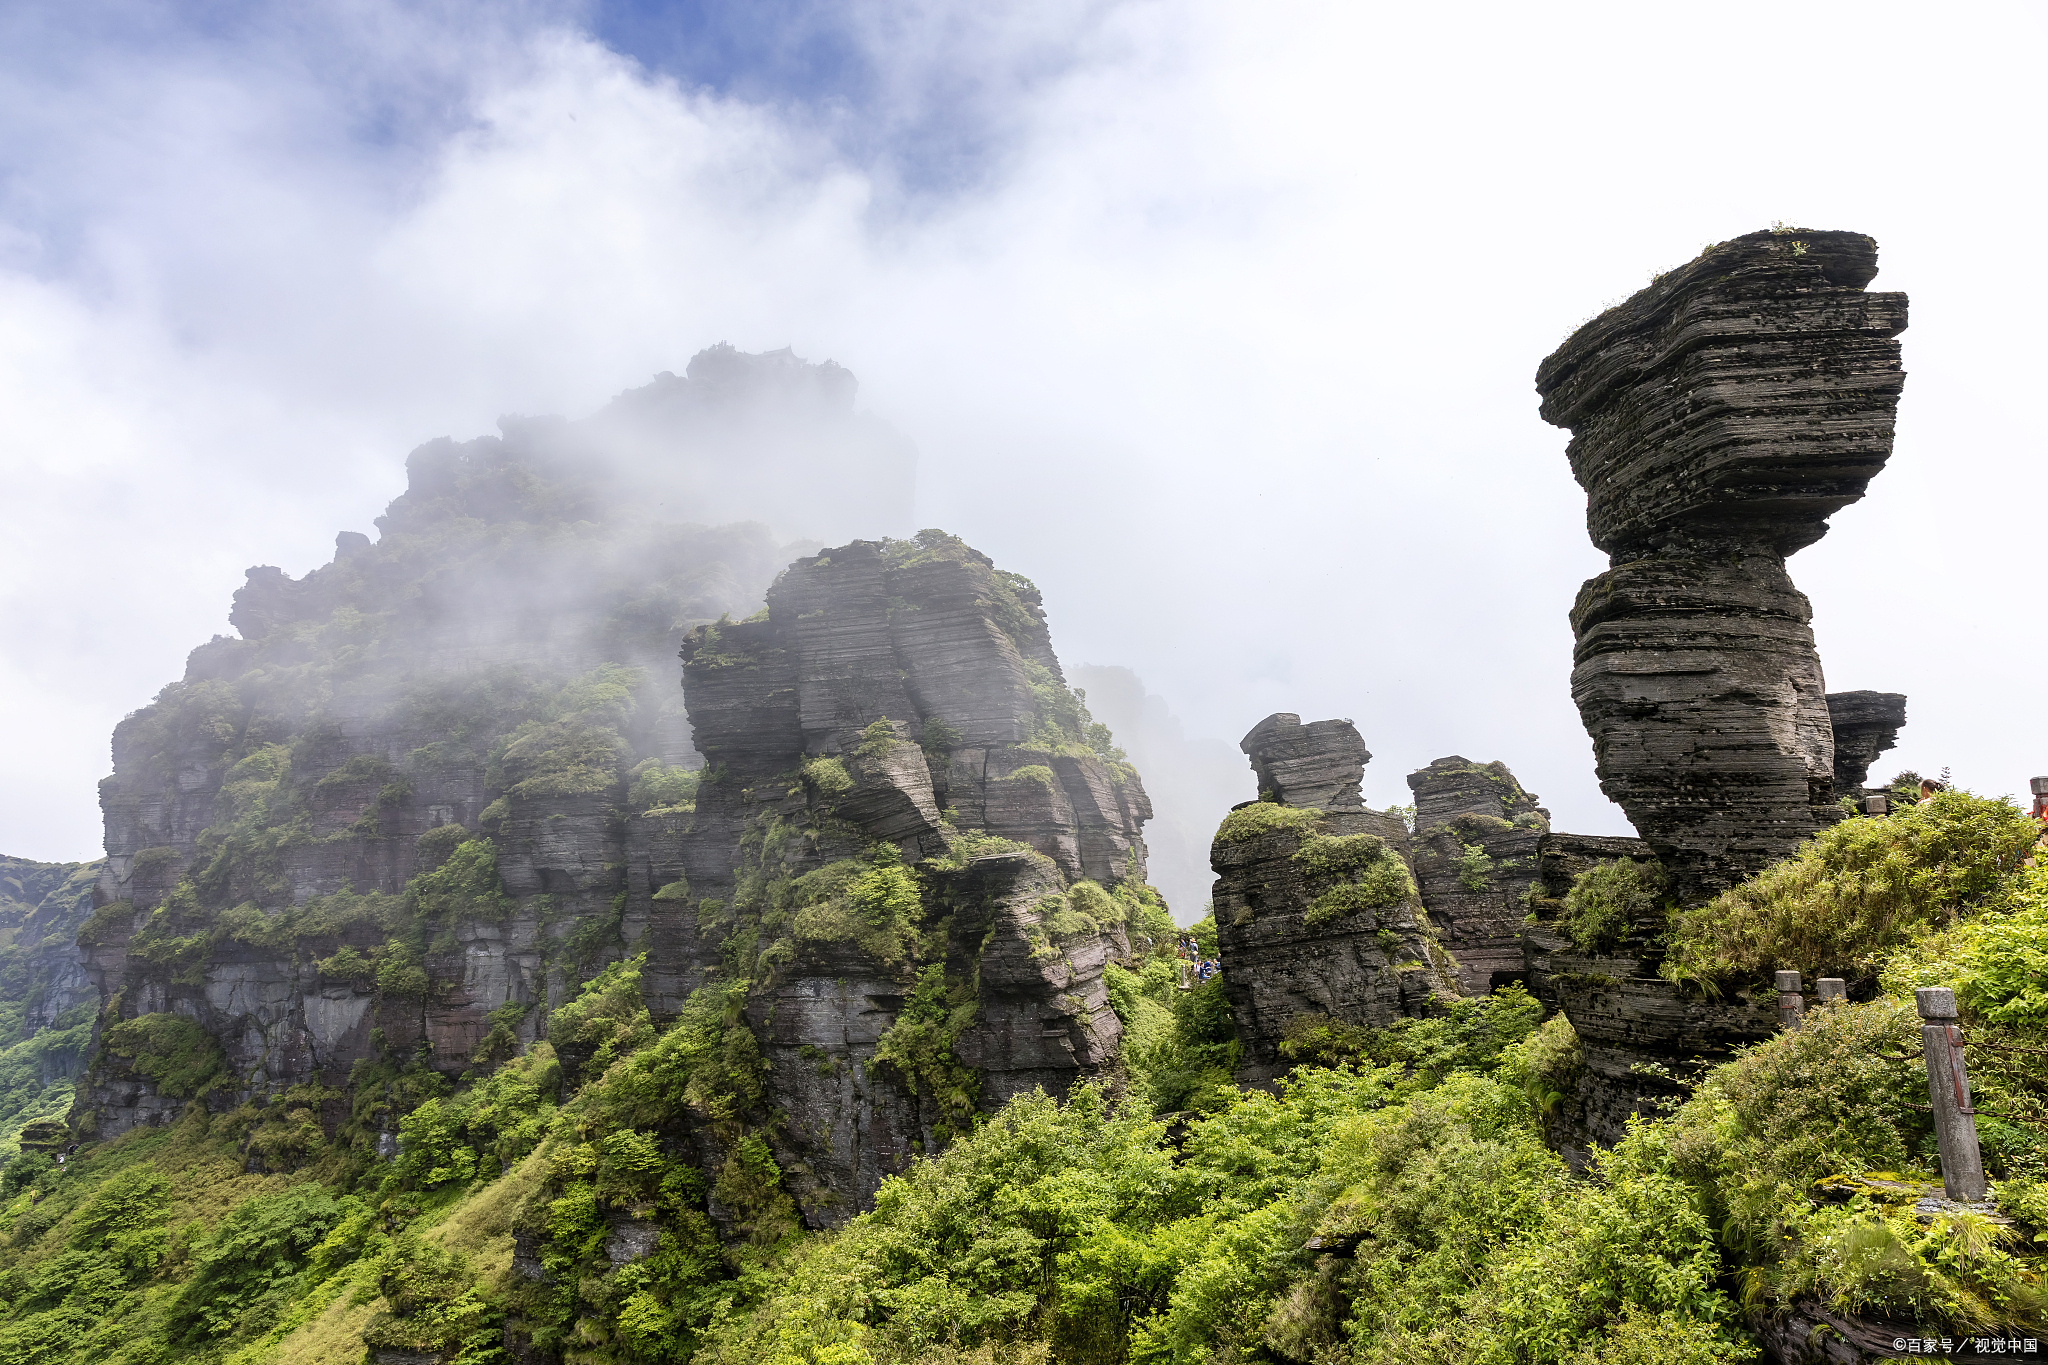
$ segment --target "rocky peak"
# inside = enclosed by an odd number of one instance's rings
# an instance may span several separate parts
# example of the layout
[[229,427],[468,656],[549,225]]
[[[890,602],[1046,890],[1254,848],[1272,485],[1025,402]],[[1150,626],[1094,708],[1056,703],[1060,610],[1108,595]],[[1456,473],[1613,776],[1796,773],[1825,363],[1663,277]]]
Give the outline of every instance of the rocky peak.
[[1859,233],[1769,229],[1719,244],[1578,329],[1537,371],[1544,420],[1574,432],[1567,456],[1588,498],[1588,529],[1595,544],[1621,561],[1667,543],[1728,541],[1785,556],[1823,536],[1828,515],[1859,498],[1891,453],[1896,404],[1904,381],[1897,335],[1906,327],[1906,295],[1864,292],[1877,270],[1875,241]]
[[1681,899],[1703,899],[1783,856],[1834,815],[1834,736],[1806,600],[1788,576],[1784,557],[1825,534],[1827,516],[1858,498],[1889,456],[1902,375],[1896,336],[1907,325],[1904,295],[1863,292],[1876,270],[1876,244],[1860,234],[1774,229],[1720,244],[1579,329],[1537,371],[1544,418],[1573,432],[1567,456],[1588,498],[1588,532],[1613,566],[1583,586],[1570,616],[1576,636],[1572,692],[1593,741],[1601,784],[1673,872]]
[[1263,720],[1240,742],[1258,777],[1261,797],[1233,808],[1211,843],[1215,920],[1223,964],[1223,985],[1245,1053],[1240,1079],[1268,1084],[1293,1064],[1287,1046],[1304,1031],[1332,1024],[1343,1028],[1382,1027],[1397,1017],[1430,1013],[1439,997],[1458,995],[1457,968],[1426,913],[1410,863],[1408,828],[1398,816],[1365,808],[1359,793],[1364,764],[1370,757],[1350,720],[1303,723],[1294,713],[1278,713]]
[[1364,766],[1372,757],[1349,719],[1333,719],[1303,724],[1296,713],[1275,713],[1257,724],[1240,742],[1240,749],[1250,758],[1262,794],[1282,804],[1325,810],[1362,810],[1361,786]]

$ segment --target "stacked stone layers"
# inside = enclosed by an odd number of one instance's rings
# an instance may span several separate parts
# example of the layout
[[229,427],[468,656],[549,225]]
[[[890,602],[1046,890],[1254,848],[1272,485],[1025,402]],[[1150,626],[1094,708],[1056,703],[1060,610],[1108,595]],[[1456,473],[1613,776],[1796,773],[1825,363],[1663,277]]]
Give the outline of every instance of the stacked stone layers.
[[1239,747],[1250,758],[1263,799],[1324,810],[1363,809],[1361,790],[1363,766],[1372,759],[1352,721],[1334,719],[1303,724],[1295,713],[1276,713],[1257,724],[1242,740]]
[[1531,991],[1568,1016],[1582,1048],[1583,1066],[1549,1122],[1551,1142],[1577,1166],[1583,1166],[1593,1144],[1611,1146],[1625,1135],[1628,1118],[1666,1114],[1686,1097],[1686,1084],[1706,1067],[1729,1058],[1734,1048],[1769,1037],[1777,1029],[1776,993],[1748,986],[1711,999],[1687,994],[1659,975],[1666,925],[1660,913],[1636,922],[1610,952],[1587,954],[1554,926],[1555,915],[1575,879],[1600,862],[1622,859],[1654,862],[1656,855],[1644,839],[1550,833],[1541,837],[1532,905],[1537,920],[1524,930],[1523,948]]
[[1788,854],[1826,820],[1833,782],[1833,746],[1820,663],[1815,653],[1807,599],[1794,588],[1777,553],[1764,549],[1709,558],[1673,549],[1619,566],[1584,585],[1570,617],[1577,634],[1571,692],[1591,735],[1602,788],[1697,895],[1709,894]]
[[1906,695],[1868,691],[1853,691],[1827,694],[1826,699],[1834,741],[1834,787],[1837,796],[1856,796],[1866,785],[1870,769],[1879,755],[1893,748],[1906,719]]
[[[1251,1084],[1268,1084],[1291,1065],[1280,1045],[1302,1022],[1325,1018],[1347,1025],[1381,1028],[1399,1016],[1428,1014],[1439,996],[1457,995],[1456,966],[1437,939],[1418,896],[1379,910],[1353,912],[1316,925],[1308,921],[1314,890],[1299,860],[1304,831],[1283,828],[1241,842],[1218,837],[1210,855],[1217,876],[1213,901],[1226,992],[1245,1055],[1239,1078]],[[1334,720],[1302,725],[1296,715],[1279,713],[1260,723],[1242,741],[1262,790],[1284,805],[1323,812],[1314,832],[1330,836],[1373,835],[1405,862],[1409,853],[1408,829],[1397,816],[1366,809],[1358,798],[1367,751],[1350,721]]]
[[[945,978],[975,989],[975,1020],[953,1042],[954,1054],[979,1074],[984,1108],[1036,1087],[1056,1094],[1113,1061],[1122,1029],[1108,1002],[1103,969],[1134,951],[1122,928],[1058,935],[1049,920],[1067,889],[1082,878],[1104,886],[1146,874],[1141,829],[1151,812],[1140,779],[1128,766],[1047,738],[1045,708],[1065,693],[1035,590],[956,541],[922,553],[857,541],[795,562],[769,593],[765,618],[700,628],[684,642],[684,688],[696,743],[712,765],[681,853],[694,907],[655,927],[648,969],[656,1002],[672,1004],[720,964],[725,907],[746,894],[742,876],[796,876],[891,841],[910,859],[945,853],[953,830],[980,830],[1020,845],[928,870],[927,927],[943,926]],[[770,1064],[770,1092],[784,1123],[769,1134],[798,1202],[814,1225],[840,1223],[919,1151],[935,1149],[936,1110],[873,1059],[917,978],[908,962],[879,960],[854,943],[799,940],[792,958],[750,987],[745,1014]],[[772,865],[749,853],[775,829],[799,831]]]
[[1875,243],[1855,233],[1762,232],[1721,244],[1580,329],[1537,372],[1544,419],[1574,431],[1568,457],[1588,497],[1588,532],[1614,566],[1585,585],[1574,607],[1574,697],[1593,741],[1601,785],[1675,874],[1682,897],[1699,900],[1788,854],[1833,814],[1834,743],[1807,602],[1785,574],[1784,557],[1824,535],[1827,515],[1859,498],[1889,456],[1902,374],[1896,337],[1907,321],[1904,295],[1863,292],[1876,270]]
[[1443,943],[1456,960],[1462,992],[1476,995],[1525,977],[1521,939],[1528,891],[1537,876],[1537,843],[1548,829],[1548,814],[1501,763],[1477,764],[1453,755],[1436,761],[1405,779],[1414,795],[1415,817],[1412,864],[1420,895]]

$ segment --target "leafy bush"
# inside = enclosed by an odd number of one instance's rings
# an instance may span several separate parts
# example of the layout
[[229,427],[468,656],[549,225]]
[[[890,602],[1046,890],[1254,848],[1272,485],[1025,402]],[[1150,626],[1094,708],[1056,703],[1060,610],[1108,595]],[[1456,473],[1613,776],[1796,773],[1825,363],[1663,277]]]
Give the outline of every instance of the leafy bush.
[[497,868],[496,845],[488,838],[471,838],[458,842],[439,865],[410,879],[406,891],[416,915],[445,931],[461,920],[503,921],[513,909],[513,900],[505,893]]
[[502,1314],[481,1291],[476,1270],[464,1254],[434,1245],[410,1234],[401,1236],[377,1266],[376,1287],[388,1307],[363,1328],[363,1343],[373,1351],[441,1354],[465,1361],[501,1358]]
[[159,1093],[170,1098],[186,1099],[196,1097],[224,1082],[225,1058],[213,1036],[197,1023],[172,1013],[152,1013],[115,1023],[105,1030],[102,1041],[105,1050],[125,1060],[131,1070],[147,1078]]
[[617,785],[624,744],[615,730],[573,717],[549,722],[531,721],[521,724],[502,754],[504,789],[509,797],[520,800],[551,800],[609,792]]
[[947,983],[943,963],[922,968],[917,983],[889,1027],[877,1041],[872,1062],[893,1072],[912,1093],[929,1099],[937,1111],[931,1122],[935,1139],[942,1145],[970,1127],[980,1102],[981,1076],[954,1053],[954,1042],[974,1020],[979,1004],[971,982]]
[[610,964],[584,986],[576,998],[561,1005],[550,1014],[547,1026],[548,1039],[572,1078],[601,1075],[616,1060],[654,1039],[653,1023],[641,992],[641,972],[646,960],[645,954]]
[[1304,922],[1313,927],[1352,914],[1403,904],[1416,893],[1413,880],[1403,860],[1377,836],[1364,833],[1340,837],[1308,832],[1292,859],[1302,866],[1311,898]]
[[1652,920],[1662,910],[1669,885],[1668,875],[1660,864],[1625,858],[1600,861],[1574,879],[1555,925],[1584,953],[1600,955],[1615,948],[1636,923]]
[[198,1255],[194,1271],[170,1303],[166,1324],[171,1339],[196,1346],[229,1334],[245,1323],[260,1302],[287,1296],[309,1253],[341,1219],[344,1209],[321,1185],[304,1183],[279,1194],[252,1197],[237,1206],[223,1218]]
[[853,788],[854,782],[843,761],[835,757],[816,757],[803,760],[801,770],[802,779],[820,796],[831,797],[843,794]]
[[700,783],[700,772],[684,767],[667,765],[657,758],[647,758],[629,772],[628,808],[634,812],[651,813],[657,810],[681,810],[693,806]]
[[1845,820],[1818,834],[1795,854],[1700,907],[1676,915],[1665,973],[1675,979],[1719,980],[1795,967],[1811,979],[1826,975],[1869,980],[1892,950],[1993,902],[2040,835],[2040,825],[2011,803],[1950,790],[1885,817]]
[[1801,1206],[1815,1181],[1832,1176],[1907,1169],[1929,1128],[1923,1113],[1926,1081],[1916,1062],[1920,1043],[1918,1014],[1910,1004],[1883,1000],[1812,1011],[1803,1027],[1746,1050],[1734,1061],[1710,1072],[1671,1122],[1673,1160],[1707,1195],[1727,1246],[1752,1264],[1766,1263],[1795,1231],[1787,1221],[1788,1212]]
[[1321,814],[1313,809],[1287,806],[1260,800],[1230,812],[1221,823],[1215,837],[1217,842],[1232,843],[1248,842],[1272,833],[1286,831],[1304,834],[1320,826]]

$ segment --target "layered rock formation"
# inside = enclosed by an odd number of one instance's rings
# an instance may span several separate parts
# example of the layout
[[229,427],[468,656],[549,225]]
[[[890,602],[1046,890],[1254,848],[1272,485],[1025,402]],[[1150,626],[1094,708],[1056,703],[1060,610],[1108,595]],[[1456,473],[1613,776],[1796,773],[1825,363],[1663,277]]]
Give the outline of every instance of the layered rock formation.
[[1584,1065],[1550,1121],[1553,1144],[1581,1167],[1593,1143],[1610,1146],[1622,1138],[1630,1115],[1659,1116],[1683,1100],[1693,1079],[1707,1067],[1727,1060],[1736,1047],[1768,1037],[1777,1030],[1776,993],[1751,985],[1711,998],[1689,996],[1658,974],[1667,922],[1659,911],[1633,918],[1618,942],[1583,947],[1561,931],[1556,920],[1575,879],[1599,863],[1614,860],[1657,861],[1650,843],[1640,839],[1550,833],[1541,837],[1537,881],[1528,902],[1536,921],[1525,928],[1523,942],[1530,989],[1570,1019],[1582,1051]]
[[[510,421],[503,439],[429,443],[408,460],[409,488],[380,520],[381,540],[343,533],[333,562],[298,580],[258,567],[234,601],[237,632],[194,650],[185,678],[119,727],[103,796],[109,854],[81,940],[95,1000],[111,1001],[77,1126],[102,1138],[172,1119],[195,1101],[222,1109],[291,1092],[318,1111],[326,1136],[391,1149],[402,1097],[381,1108],[349,1087],[421,1064],[454,1079],[548,1033],[550,1015],[609,963],[632,957],[644,1002],[661,1021],[705,999],[731,1054],[761,1063],[747,1097],[721,1099],[672,1135],[715,1172],[743,1140],[772,1146],[781,1179],[813,1224],[843,1220],[891,1173],[1022,1089],[1062,1090],[1114,1057],[1121,1029],[1104,993],[1103,968],[1171,934],[1163,904],[1144,882],[1147,800],[1137,774],[1062,679],[1035,587],[952,538],[777,547],[759,524],[713,529],[660,519],[658,497],[622,491],[603,454],[665,412],[680,452],[801,426],[815,439],[843,420],[856,474],[875,433],[849,416],[851,378],[838,369],[711,351],[684,381],[663,380],[587,424]],[[560,1060],[577,1080],[593,1053],[564,1039]]]
[[[506,419],[503,437],[427,443],[408,458],[408,488],[379,520],[380,540],[344,531],[331,563],[297,580],[272,567],[252,568],[230,615],[238,634],[195,649],[184,677],[116,730],[114,775],[102,786],[109,855],[82,938],[93,998],[118,1002],[79,1121],[103,1137],[175,1115],[194,1095],[165,1093],[146,1056],[174,1033],[210,1080],[208,1103],[229,1104],[311,1082],[345,1089],[353,1067],[421,1057],[450,1076],[468,1069],[488,1040],[538,1037],[548,1010],[607,960],[656,946],[650,924],[677,918],[699,757],[676,680],[676,652],[691,627],[755,609],[775,572],[812,544],[778,547],[760,524],[710,530],[685,519],[715,498],[681,502],[737,440],[755,439],[767,471],[809,450],[805,487],[822,498],[909,500],[907,446],[851,411],[852,380],[842,369],[713,348],[682,381],[666,376],[587,421]],[[886,834],[900,813],[852,810]]]
[[[684,644],[685,694],[698,744],[712,763],[683,852],[692,914],[664,928],[650,966],[678,992],[728,961],[734,942],[759,944],[745,1013],[768,1057],[776,1102],[787,1122],[768,1131],[808,1218],[833,1223],[962,1115],[946,1113],[933,1087],[876,1061],[889,1030],[920,980],[976,1007],[949,1043],[984,1108],[1038,1085],[1055,1094],[1112,1060],[1122,1029],[1108,1003],[1102,969],[1166,936],[1164,913],[1133,926],[1129,906],[1149,902],[1141,828],[1151,812],[1140,779],[1064,685],[1035,588],[950,536],[928,530],[912,542],[854,542],[796,562],[772,588],[761,619],[699,627]],[[895,931],[802,904],[807,882],[864,868],[879,841],[924,864],[925,899]]]
[[1855,691],[1826,694],[1834,745],[1834,790],[1837,797],[1860,795],[1867,784],[1869,770],[1879,755],[1894,747],[1898,732],[1905,723],[1907,698],[1902,694]]
[[1544,419],[1574,432],[1567,454],[1588,499],[1588,532],[1613,565],[1583,587],[1570,615],[1577,638],[1572,692],[1592,738],[1602,786],[1672,870],[1686,899],[1706,897],[1785,855],[1833,814],[1834,745],[1807,601],[1787,576],[1785,557],[1825,534],[1827,515],[1859,498],[1889,456],[1902,373],[1896,336],[1907,324],[1903,294],[1864,292],[1877,267],[1874,241],[1853,233],[1768,231],[1722,243],[1579,329],[1537,371]]
[[1477,995],[1525,977],[1521,939],[1528,891],[1538,877],[1538,842],[1549,829],[1548,814],[1535,796],[1523,790],[1503,763],[1478,764],[1453,756],[1439,759],[1405,779],[1414,796],[1415,826],[1411,861],[1422,899],[1443,943],[1456,960],[1463,993]]
[[1297,715],[1281,712],[1259,723],[1242,741],[1265,799],[1240,806],[1224,821],[1212,846],[1215,915],[1225,986],[1244,1053],[1241,1080],[1267,1084],[1291,1064],[1281,1047],[1293,1032],[1326,1019],[1353,1026],[1381,1027],[1402,1015],[1426,1014],[1440,995],[1457,995],[1456,965],[1436,939],[1408,866],[1408,830],[1399,817],[1365,808],[1359,795],[1364,764],[1370,757],[1351,722],[1333,719],[1304,726]]
[[0,1160],[12,1154],[20,1133],[33,1145],[37,1127],[62,1119],[72,1106],[74,1080],[84,1072],[98,1003],[97,992],[80,964],[75,942],[78,929],[92,912],[101,863],[45,863],[0,856]]

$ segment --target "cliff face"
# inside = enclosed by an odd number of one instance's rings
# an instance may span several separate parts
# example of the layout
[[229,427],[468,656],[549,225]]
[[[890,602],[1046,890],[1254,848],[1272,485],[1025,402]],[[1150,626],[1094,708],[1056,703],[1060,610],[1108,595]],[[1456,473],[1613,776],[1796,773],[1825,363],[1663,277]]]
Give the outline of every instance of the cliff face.
[[[1102,969],[1166,938],[1170,923],[1145,882],[1141,826],[1151,812],[1138,776],[1064,684],[1034,587],[953,538],[927,530],[913,542],[855,542],[795,562],[770,591],[762,618],[700,627],[684,642],[685,694],[698,743],[711,763],[684,848],[689,908],[651,955],[650,968],[675,993],[711,974],[742,972],[751,980],[744,1011],[770,1062],[771,1086],[786,1123],[768,1131],[808,1219],[831,1223],[975,1107],[990,1108],[1036,1085],[1056,1094],[1113,1059],[1122,1030],[1107,1001]],[[895,1023],[917,990],[953,1002],[946,1035],[957,1072],[920,1075],[891,1043]],[[867,874],[879,848],[885,861],[921,862],[918,894],[885,917],[853,905],[835,884]]]
[[1427,1014],[1439,995],[1457,995],[1456,966],[1437,939],[1409,868],[1409,832],[1398,816],[1366,809],[1359,796],[1364,764],[1371,758],[1349,720],[1303,723],[1293,714],[1279,713],[1261,722],[1242,741],[1265,798],[1239,806],[1225,819],[1212,846],[1215,917],[1225,983],[1244,1056],[1241,1080],[1267,1084],[1291,1065],[1283,1047],[1293,1033],[1325,1019],[1352,1026],[1382,1027],[1401,1015]]
[[1144,883],[1143,786],[1062,680],[1035,589],[947,535],[853,544],[802,559],[756,524],[716,528],[660,519],[655,498],[621,495],[614,426],[669,412],[677,449],[788,426],[773,404],[795,404],[813,436],[845,417],[856,457],[874,433],[849,417],[845,372],[717,352],[686,381],[665,379],[587,423],[509,422],[505,437],[421,446],[376,541],[344,532],[333,562],[299,579],[254,568],[230,618],[240,634],[195,649],[185,677],[116,731],[114,775],[102,786],[109,854],[80,943],[104,1018],[78,1124],[106,1138],[202,1103],[219,1111],[277,1096],[318,1116],[327,1137],[390,1148],[396,1119],[430,1074],[477,1075],[548,1029],[550,1016],[608,963],[642,956],[638,979],[656,1019],[675,1016],[706,988],[739,1005],[718,1025],[766,1065],[759,1102],[701,1141],[707,1170],[740,1131],[772,1145],[789,1189],[815,1224],[843,1219],[891,1172],[1020,1089],[1063,1089],[1114,1055],[1120,1031],[1101,982],[1105,963],[1166,935],[1164,907]]
[[72,1105],[74,1080],[84,1071],[99,997],[80,964],[75,943],[77,931],[93,910],[93,888],[103,865],[99,863],[47,863],[0,857],[0,1116],[0,1156],[11,1155],[25,1124],[63,1117]]
[[1538,876],[1538,843],[1549,828],[1548,813],[1533,795],[1523,790],[1503,763],[1476,764],[1456,755],[1440,759],[1405,779],[1414,795],[1415,821],[1412,862],[1422,901],[1456,963],[1463,994],[1479,995],[1525,976],[1521,940],[1527,893]]
[[1828,515],[1859,498],[1889,456],[1902,373],[1896,336],[1907,325],[1904,294],[1864,292],[1877,267],[1874,241],[1854,233],[1765,231],[1723,243],[1582,327],[1538,369],[1543,418],[1574,432],[1567,454],[1588,499],[1588,532],[1613,565],[1583,587],[1570,615],[1577,638],[1572,692],[1592,738],[1602,786],[1672,870],[1686,899],[1704,898],[1782,857],[1833,815],[1834,742],[1808,605],[1785,571],[1785,557],[1824,535]]

